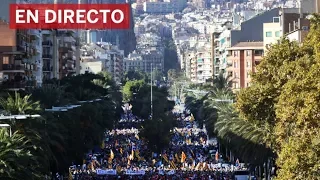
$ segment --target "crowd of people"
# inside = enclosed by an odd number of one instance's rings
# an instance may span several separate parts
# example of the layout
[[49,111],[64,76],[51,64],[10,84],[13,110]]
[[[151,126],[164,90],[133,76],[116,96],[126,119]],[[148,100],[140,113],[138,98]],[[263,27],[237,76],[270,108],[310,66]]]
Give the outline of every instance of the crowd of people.
[[175,109],[174,112],[177,122],[177,126],[174,131],[169,147],[160,153],[151,152],[148,148],[146,143],[140,138],[138,129],[143,121],[129,112],[123,117],[116,129],[105,133],[105,139],[100,148],[88,153],[86,157],[83,165],[71,166],[70,169],[69,179],[132,179],[152,179],[156,180],[161,179],[199,179],[204,180],[223,179],[227,180],[232,178],[232,171],[241,167],[221,163],[221,160],[216,143],[210,143],[205,128],[201,129],[197,127],[193,117],[190,113],[180,109]]

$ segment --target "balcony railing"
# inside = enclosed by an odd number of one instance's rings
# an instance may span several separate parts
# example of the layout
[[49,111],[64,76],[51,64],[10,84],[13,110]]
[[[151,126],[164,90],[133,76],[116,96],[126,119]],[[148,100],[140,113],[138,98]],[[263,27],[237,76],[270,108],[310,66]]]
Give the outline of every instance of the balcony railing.
[[44,46],[52,46],[53,45],[52,41],[48,40],[47,41],[43,41],[42,44]]
[[52,57],[52,55],[48,54],[43,54],[42,57],[43,58],[51,59]]
[[3,70],[25,70],[25,66],[23,65],[8,64],[3,64],[2,67]]
[[26,82],[24,81],[4,81],[0,86],[2,89],[24,89],[26,85]]
[[49,72],[53,71],[53,67],[47,66],[48,67],[43,67],[43,72]]

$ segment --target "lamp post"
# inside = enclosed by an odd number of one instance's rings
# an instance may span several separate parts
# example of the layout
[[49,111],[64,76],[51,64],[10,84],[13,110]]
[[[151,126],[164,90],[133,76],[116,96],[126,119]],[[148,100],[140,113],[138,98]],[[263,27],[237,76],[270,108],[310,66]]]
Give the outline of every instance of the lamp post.
[[151,90],[151,98],[150,96],[151,100],[151,104],[150,106],[151,112],[151,120],[153,117],[153,63],[151,63],[151,74],[150,72],[151,76],[151,86],[150,84]]

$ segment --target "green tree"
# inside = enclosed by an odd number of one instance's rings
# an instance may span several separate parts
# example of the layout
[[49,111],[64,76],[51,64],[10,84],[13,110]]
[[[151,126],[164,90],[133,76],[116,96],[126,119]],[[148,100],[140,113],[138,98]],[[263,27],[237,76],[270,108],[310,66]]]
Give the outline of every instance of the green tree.
[[147,82],[147,76],[144,72],[140,71],[131,70],[127,72],[126,72],[124,77],[125,83],[126,81],[141,80],[146,80]]
[[145,121],[141,130],[140,131],[140,136],[146,140],[148,144],[148,148],[154,152],[161,153],[161,150],[168,147],[169,144],[171,139],[172,131],[175,126],[175,122],[174,119],[170,113],[166,115],[161,117],[155,117],[151,119]]
[[176,79],[178,74],[177,73],[176,69],[169,69],[167,73],[168,80],[171,81],[175,80]]
[[30,140],[18,132],[16,132],[10,137],[7,129],[0,129],[0,170],[1,168],[0,175],[0,179],[16,180],[25,179],[27,176],[31,179],[44,179],[44,175],[41,166],[45,166],[45,164],[39,164],[41,154],[35,154],[37,148],[39,147],[35,147]]
[[253,75],[253,84],[248,88],[242,90],[238,96],[237,107],[240,113],[241,117],[250,122],[260,122],[257,127],[268,126],[270,131],[264,138],[267,145],[276,153],[278,157],[276,162],[279,167],[279,171],[277,174],[277,179],[317,179],[319,176],[319,142],[314,139],[319,139],[319,125],[318,116],[319,106],[317,102],[319,98],[318,84],[320,55],[318,51],[320,34],[320,19],[318,15],[314,15],[310,31],[307,37],[301,46],[294,42],[284,39],[278,44],[273,45],[271,49],[257,68],[257,73]]
[[31,97],[31,95],[27,95],[23,97],[22,98],[18,92],[15,92],[15,96],[9,95],[7,99],[1,98],[0,99],[0,106],[7,112],[13,115],[25,114],[32,113],[36,112],[41,110],[39,102],[33,102],[30,97]]

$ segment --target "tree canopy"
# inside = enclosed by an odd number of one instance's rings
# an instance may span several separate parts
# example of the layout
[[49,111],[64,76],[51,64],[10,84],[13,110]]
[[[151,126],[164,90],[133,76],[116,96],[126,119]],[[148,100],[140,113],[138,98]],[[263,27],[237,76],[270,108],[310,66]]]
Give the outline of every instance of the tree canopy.
[[317,179],[320,175],[320,165],[319,161],[320,155],[320,145],[319,141],[320,123],[318,113],[320,111],[318,102],[320,97],[319,88],[319,81],[320,55],[319,51],[320,27],[320,19],[318,15],[314,15],[311,21],[311,28],[309,34],[300,46],[295,42],[291,42],[287,39],[282,39],[279,44],[274,44],[257,68],[257,73],[252,76],[253,85],[245,89],[241,90],[236,104],[242,118],[249,122],[260,122],[260,127],[267,125],[269,133],[265,138],[266,143],[276,153],[278,157],[276,162],[279,168],[277,175],[277,179]]
[[[1,129],[0,133],[1,165],[0,179],[25,179],[26,175],[38,179],[44,179],[49,172],[53,172],[53,176],[56,172],[65,173],[73,162],[78,164],[82,163],[84,155],[96,146],[100,146],[104,134],[106,129],[112,129],[119,118],[122,98],[117,86],[109,74],[104,72],[96,75],[89,73],[77,76],[67,77],[61,80],[54,80],[40,87],[33,90],[30,94],[26,93],[9,93],[9,95],[0,99],[0,107],[8,114],[16,115],[20,114],[40,114],[41,118],[29,118],[25,120],[1,120],[1,123],[8,123],[12,126],[13,134],[10,138],[6,129]],[[46,112],[45,109],[50,109],[54,106],[67,106],[73,104],[80,104],[80,101],[87,101],[76,108],[70,109],[66,112]]]
[[131,104],[132,106],[132,113],[137,116],[145,120],[142,128],[140,133],[141,137],[145,138],[148,143],[148,147],[152,150],[156,152],[160,152],[160,150],[168,145],[170,141],[170,132],[173,128],[175,124],[174,118],[172,116],[172,110],[174,106],[174,102],[168,100],[168,92],[166,87],[152,86],[153,90],[152,94],[153,110],[153,116],[154,117],[150,118],[151,112],[151,88],[149,84],[143,80],[135,80],[131,81],[127,81],[123,88],[123,100]]

